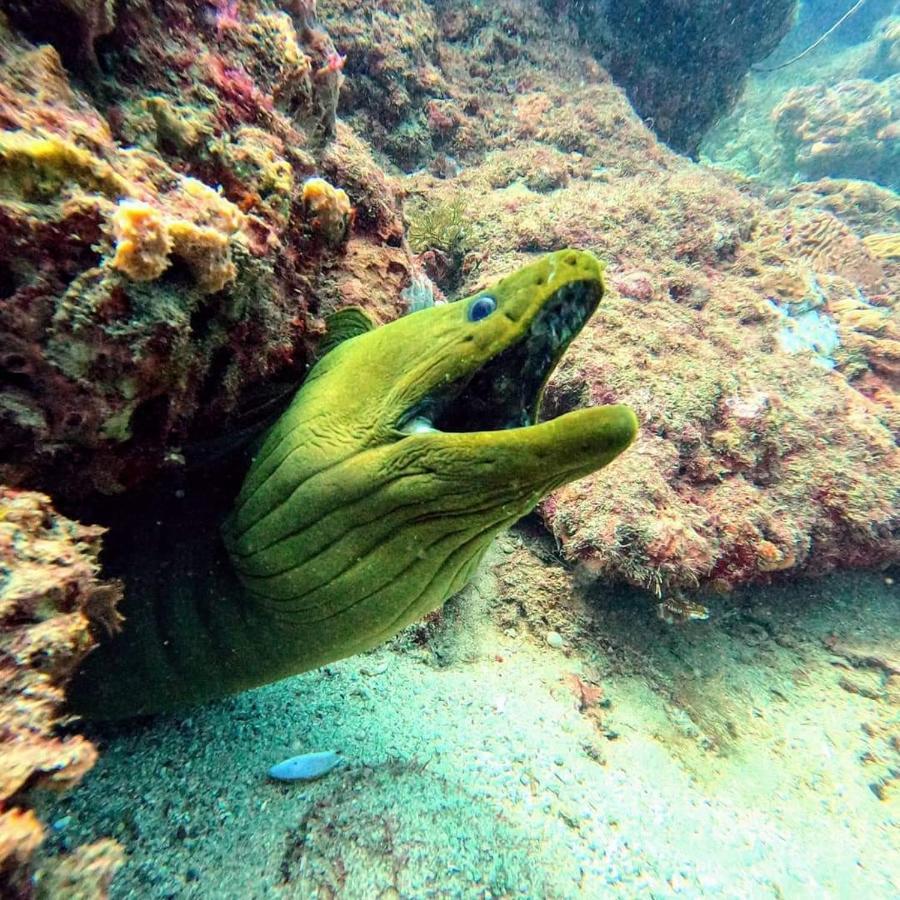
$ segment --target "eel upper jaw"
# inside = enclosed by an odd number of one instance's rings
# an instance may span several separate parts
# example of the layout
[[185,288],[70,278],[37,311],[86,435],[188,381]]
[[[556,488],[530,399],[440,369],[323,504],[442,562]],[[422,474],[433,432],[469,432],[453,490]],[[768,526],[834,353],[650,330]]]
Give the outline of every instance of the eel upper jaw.
[[548,298],[533,317],[527,330],[518,340],[504,348],[470,375],[424,397],[402,416],[397,426],[399,431],[408,434],[435,432],[466,433],[480,431],[496,431],[533,425],[536,421],[543,388],[572,339],[578,334],[597,307],[602,294],[602,284],[597,280],[586,279],[568,282]]

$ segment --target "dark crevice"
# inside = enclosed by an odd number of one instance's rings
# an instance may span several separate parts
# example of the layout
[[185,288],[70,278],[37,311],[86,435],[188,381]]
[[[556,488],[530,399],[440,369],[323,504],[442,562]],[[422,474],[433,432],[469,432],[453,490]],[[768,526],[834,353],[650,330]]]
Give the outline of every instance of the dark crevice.
[[198,403],[204,408],[210,405],[214,399],[222,394],[222,383],[233,358],[233,353],[230,347],[222,346],[216,350],[212,357],[206,376],[198,394]]
[[35,43],[49,43],[58,51],[66,68],[75,73],[82,74],[90,70],[94,59],[92,47],[88,45],[89,37],[85,18],[78,15],[59,0],[49,0],[41,5],[32,1],[11,0],[6,6],[8,14],[25,36]]
[[18,372],[7,369],[0,369],[0,386],[17,388],[27,392],[33,392],[34,386],[32,378],[27,374],[23,372]]
[[146,400],[135,410],[130,419],[130,425],[132,441],[136,444],[157,442],[167,431],[170,403],[169,397],[160,395]]
[[188,288],[193,291],[196,290],[196,280],[190,267],[184,260],[173,254],[170,264],[157,280],[158,284],[171,286],[181,288]]
[[8,263],[0,262],[0,300],[4,300],[13,296],[20,287],[19,280]]
[[218,305],[214,302],[207,301],[198,305],[191,315],[190,320],[190,327],[193,337],[196,342],[202,342],[208,335],[210,331],[210,327],[214,322],[219,311]]

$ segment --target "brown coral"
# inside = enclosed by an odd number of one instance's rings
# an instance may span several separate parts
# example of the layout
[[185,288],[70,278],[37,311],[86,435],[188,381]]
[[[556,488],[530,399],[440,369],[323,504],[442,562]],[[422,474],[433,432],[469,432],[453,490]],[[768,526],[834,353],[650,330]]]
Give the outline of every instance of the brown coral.
[[808,182],[793,186],[789,193],[791,207],[796,208],[825,210],[833,214],[858,234],[895,231],[900,230],[900,197],[893,191],[869,181],[846,179],[823,178],[815,182]]
[[815,212],[793,224],[788,246],[796,253],[808,261],[814,270],[820,273],[840,275],[858,283],[871,293],[881,293],[885,288],[885,272],[880,262],[872,252],[870,246],[833,215]]
[[879,233],[866,236],[863,241],[868,250],[877,257],[885,259],[900,259],[900,232],[892,232],[890,233]]

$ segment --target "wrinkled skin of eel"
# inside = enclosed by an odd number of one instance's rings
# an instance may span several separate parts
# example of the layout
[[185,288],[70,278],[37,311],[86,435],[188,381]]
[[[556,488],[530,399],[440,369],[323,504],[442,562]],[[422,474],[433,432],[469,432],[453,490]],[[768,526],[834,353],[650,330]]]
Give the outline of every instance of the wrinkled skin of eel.
[[634,440],[638,424],[627,406],[588,407],[536,424],[542,389],[567,346],[597,307],[603,293],[602,265],[588,252],[565,250],[546,256],[465,300],[422,310],[378,328],[366,328],[360,312],[347,336],[320,360],[263,443],[223,526],[217,553],[199,563],[203,575],[131,598],[123,631],[94,650],[74,679],[69,696],[74,711],[96,718],[115,718],[179,708],[264,684],[370,649],[438,607],[468,582],[494,536],[533,509],[548,492],[606,466]]

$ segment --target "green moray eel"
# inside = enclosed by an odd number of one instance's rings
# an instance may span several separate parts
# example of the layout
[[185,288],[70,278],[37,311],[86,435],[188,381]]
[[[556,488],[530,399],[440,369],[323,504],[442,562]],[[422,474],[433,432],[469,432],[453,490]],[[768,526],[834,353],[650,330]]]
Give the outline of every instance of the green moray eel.
[[592,254],[566,249],[544,257],[469,298],[416,312],[379,328],[371,328],[360,311],[345,311],[334,316],[331,333],[346,337],[322,357],[262,444],[221,532],[229,564],[210,570],[200,591],[196,583],[155,593],[128,613],[123,632],[94,651],[72,681],[70,696],[74,710],[101,719],[174,709],[254,687],[372,648],[441,605],[470,579],[494,536],[533,509],[549,491],[607,465],[633,441],[638,426],[633,412],[623,405],[581,409],[535,425],[543,387],[567,346],[595,310],[603,293],[602,266]]

